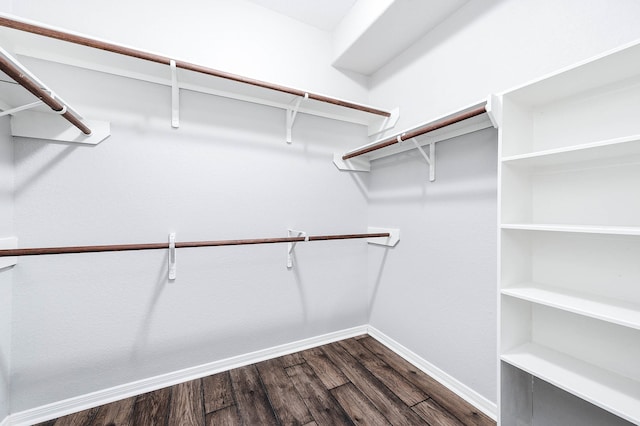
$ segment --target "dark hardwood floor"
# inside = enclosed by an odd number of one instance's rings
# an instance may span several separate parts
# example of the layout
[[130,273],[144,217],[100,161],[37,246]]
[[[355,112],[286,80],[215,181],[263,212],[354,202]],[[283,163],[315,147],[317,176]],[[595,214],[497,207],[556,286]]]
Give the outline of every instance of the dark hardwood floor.
[[362,336],[330,344],[180,384],[59,418],[40,424],[45,426],[120,425],[217,425],[317,425],[429,425],[433,426],[496,425],[493,421],[433,379],[417,369],[370,336]]

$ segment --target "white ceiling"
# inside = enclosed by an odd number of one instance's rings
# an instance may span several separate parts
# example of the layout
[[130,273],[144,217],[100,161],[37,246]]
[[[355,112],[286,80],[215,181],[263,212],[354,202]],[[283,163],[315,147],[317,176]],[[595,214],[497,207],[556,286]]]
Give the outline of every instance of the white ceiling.
[[471,0],[248,0],[255,4],[331,33],[334,45],[334,56],[332,63],[335,67],[356,72],[370,76],[446,19]]
[[342,19],[356,2],[358,0],[248,0],[254,3],[302,22],[320,29],[330,32],[334,30]]

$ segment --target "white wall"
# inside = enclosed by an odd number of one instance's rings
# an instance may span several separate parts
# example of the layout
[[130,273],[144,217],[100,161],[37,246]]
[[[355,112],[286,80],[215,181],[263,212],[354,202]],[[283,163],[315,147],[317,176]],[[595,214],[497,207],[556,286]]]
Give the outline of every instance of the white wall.
[[496,184],[495,177],[497,132],[492,128],[437,144],[436,149],[436,182],[428,182],[428,168],[422,156],[416,150],[378,160],[367,184],[369,199],[369,221],[372,225],[383,224],[401,229],[401,242],[386,254],[370,249],[369,272],[374,294],[370,322],[375,327],[491,401],[495,401],[496,378],[494,373],[496,336],[495,282],[496,278],[496,237],[495,220],[497,213]]
[[[10,362],[11,336],[12,288],[13,267],[0,269],[0,424],[9,412]],[[14,236],[13,227],[13,146],[9,129],[9,117],[2,117],[0,121],[0,238]]]
[[[377,294],[371,315],[371,324],[492,401],[496,401],[496,304],[495,300],[496,222],[495,216],[497,137],[495,132],[486,131],[459,140],[437,144],[437,182],[425,185],[425,172],[419,154],[415,153],[373,162],[370,180],[370,223],[392,221],[402,228],[403,239],[396,252],[390,252],[384,263],[372,256],[370,262],[371,282]],[[502,91],[640,37],[637,19],[640,14],[640,2],[633,0],[610,1],[548,0],[473,0],[372,77],[371,103],[401,105],[401,119],[396,129],[410,128],[484,99],[488,94]]]
[[364,103],[368,102],[367,79],[361,75],[339,71],[331,67],[333,51],[331,34],[269,10],[244,0],[218,0],[212,1],[186,0],[179,3],[167,0],[119,0],[104,2],[69,0],[50,1],[46,0],[14,0],[11,14],[138,48],[150,50],[161,54],[254,78]]
[[[22,247],[129,243],[166,241],[168,232],[175,231],[179,241],[191,241],[286,236],[288,226],[315,234],[366,232],[366,200],[347,175],[339,173],[332,163],[332,153],[366,141],[366,128],[300,114],[294,127],[294,144],[284,143],[284,111],[186,91],[181,96],[181,128],[170,129],[170,96],[167,88],[34,60],[23,61],[37,75],[47,76],[47,82],[87,116],[112,120],[112,136],[94,148],[15,138],[16,193],[15,198],[16,229]],[[157,251],[24,257],[15,271],[12,371],[12,412],[17,412],[61,399],[367,323],[366,299],[366,243],[360,240],[298,244],[295,269],[286,270],[286,244],[178,250],[178,280],[167,282],[167,252]]]

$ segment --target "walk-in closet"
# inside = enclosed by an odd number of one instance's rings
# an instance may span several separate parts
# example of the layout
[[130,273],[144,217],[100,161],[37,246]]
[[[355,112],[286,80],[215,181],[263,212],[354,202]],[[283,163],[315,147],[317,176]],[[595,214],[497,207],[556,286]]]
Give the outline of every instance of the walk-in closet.
[[86,2],[75,0],[0,0],[0,425],[389,425],[616,426],[640,424],[640,56],[639,1],[517,0],[253,0]]

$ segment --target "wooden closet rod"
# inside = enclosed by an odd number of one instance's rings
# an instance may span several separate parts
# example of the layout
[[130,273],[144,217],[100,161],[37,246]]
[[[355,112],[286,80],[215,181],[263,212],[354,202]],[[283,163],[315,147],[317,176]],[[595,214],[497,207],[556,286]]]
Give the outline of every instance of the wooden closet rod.
[[[105,245],[39,248],[10,249],[0,250],[0,257],[41,255],[104,252],[165,249],[169,249],[169,243],[148,243],[145,244]],[[365,234],[352,234],[328,235],[273,238],[211,241],[185,242],[176,242],[174,247],[179,248],[211,247],[216,246],[248,245],[259,244],[282,243],[313,241],[319,241],[389,237],[390,233],[369,233]]]
[[[166,57],[94,39],[15,20],[0,16],[0,25],[6,27],[64,41],[128,56],[163,64],[170,65],[171,58]],[[183,61],[176,60],[176,67],[208,75],[256,86],[303,97],[307,94],[309,98],[315,100],[390,118],[390,113],[385,111],[317,94],[309,93],[301,90],[257,80]]]
[[486,102],[484,104],[472,110],[429,125],[425,126],[404,134],[387,139],[375,144],[357,149],[342,156],[342,160],[346,160],[381,149],[412,138],[431,132],[468,119],[482,114],[486,112]]
[[56,112],[61,113],[60,115],[76,127],[86,135],[90,135],[91,131],[77,116],[70,111],[61,112],[65,109],[65,105],[56,99],[47,91],[34,82],[7,58],[3,55],[0,55],[0,69],[11,78],[30,92],[36,97]]

